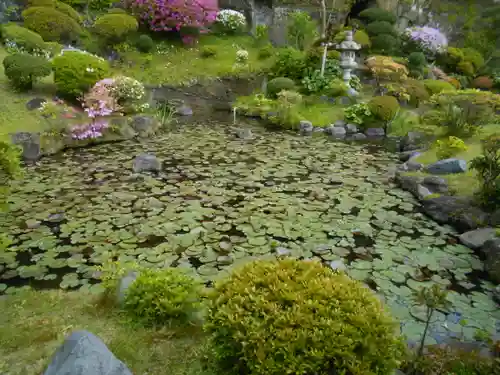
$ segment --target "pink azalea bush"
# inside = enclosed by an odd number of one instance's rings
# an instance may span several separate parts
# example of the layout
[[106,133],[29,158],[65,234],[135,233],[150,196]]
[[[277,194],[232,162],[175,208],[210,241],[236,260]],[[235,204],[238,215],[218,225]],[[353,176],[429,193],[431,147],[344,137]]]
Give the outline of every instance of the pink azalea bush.
[[[129,0],[128,4],[131,9],[139,16],[143,23],[147,24],[152,31],[181,31],[181,29],[186,27],[198,29],[208,26],[214,22],[217,16],[218,6],[217,0]],[[183,38],[185,42],[191,43],[193,36]]]

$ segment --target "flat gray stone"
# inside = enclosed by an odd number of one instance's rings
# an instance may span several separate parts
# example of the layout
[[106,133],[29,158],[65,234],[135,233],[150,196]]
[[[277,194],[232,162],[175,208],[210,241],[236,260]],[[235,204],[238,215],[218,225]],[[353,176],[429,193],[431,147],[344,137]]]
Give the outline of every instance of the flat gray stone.
[[487,241],[496,238],[496,228],[480,228],[470,231],[464,233],[459,236],[460,242],[466,246],[472,249],[478,249],[482,247]]
[[428,196],[432,195],[433,193],[428,188],[424,186],[419,184],[418,186],[417,184],[417,197],[420,199],[424,199]]
[[382,128],[369,128],[365,130],[365,135],[369,138],[380,138],[385,136],[385,130]]
[[448,184],[447,182],[444,178],[436,176],[428,176],[423,179],[423,180],[422,184],[427,187],[434,193],[444,193],[448,192]]
[[338,121],[334,121],[336,122],[332,124],[334,128],[335,127],[339,127],[344,128],[346,124],[347,123],[343,120],[336,120]]
[[183,105],[176,109],[176,114],[182,116],[191,116],[193,115],[193,111],[192,108],[186,105]]
[[325,132],[325,128],[319,127],[314,127],[313,132],[316,133],[323,133]]
[[344,139],[346,136],[346,132],[345,128],[341,127],[332,127],[331,130],[330,136],[334,138],[335,139]]
[[349,135],[347,139],[345,140],[352,141],[363,141],[367,139],[367,136],[365,134],[361,133],[357,133]]
[[43,375],[132,375],[129,369],[119,360],[114,355],[98,337],[87,331],[75,331],[64,342],[54,355],[50,364]]
[[411,151],[404,151],[399,154],[399,160],[403,162],[405,162],[413,158],[415,158],[422,154],[418,151],[414,150],[409,150]]
[[345,128],[348,134],[354,134],[359,132],[357,125],[353,124],[347,124],[346,123]]
[[450,174],[463,173],[467,171],[467,163],[465,160],[453,158],[444,159],[429,165],[425,168],[427,172],[433,174]]
[[136,157],[133,163],[133,170],[135,173],[144,172],[156,172],[160,171],[161,167],[161,163],[155,155],[151,154],[141,154]]
[[46,99],[42,98],[33,98],[26,103],[26,108],[31,111],[31,110],[40,109],[47,101]]
[[405,170],[408,171],[419,171],[423,169],[424,165],[420,163],[410,160],[404,164],[405,166]]
[[480,250],[485,257],[485,269],[492,280],[500,285],[500,238],[496,238],[486,241]]
[[299,132],[303,135],[311,135],[314,129],[314,128],[311,122],[309,121],[302,120],[299,124]]
[[247,140],[253,139],[253,134],[251,130],[247,128],[238,128],[240,129],[236,129],[236,137],[240,139]]
[[22,149],[22,153],[21,155],[23,160],[28,163],[32,163],[38,161],[42,155],[41,142],[41,137],[40,133],[22,132],[17,132],[11,135],[11,139],[12,143],[21,147]]

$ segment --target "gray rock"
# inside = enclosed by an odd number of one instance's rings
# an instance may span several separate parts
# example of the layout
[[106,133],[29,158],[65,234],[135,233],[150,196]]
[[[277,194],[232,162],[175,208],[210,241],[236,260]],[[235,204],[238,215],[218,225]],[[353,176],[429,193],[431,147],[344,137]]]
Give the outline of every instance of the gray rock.
[[121,278],[118,284],[116,297],[119,305],[123,305],[123,304],[125,300],[126,293],[131,284],[136,280],[139,275],[136,271],[131,271]]
[[64,342],[54,355],[50,364],[43,375],[132,375],[129,369],[119,360],[114,355],[98,337],[87,331],[75,331]]
[[347,268],[343,260],[334,260],[336,261],[331,261],[329,265],[334,270],[342,271],[346,271]]
[[357,125],[353,124],[347,124],[346,123],[345,128],[348,134],[353,134],[358,133],[358,129]]
[[136,156],[133,165],[133,171],[136,173],[149,171],[152,172],[156,172],[160,171],[161,167],[161,163],[155,155],[151,154],[143,154]]
[[434,193],[440,193],[440,194],[449,192],[448,191],[448,185],[447,181],[443,178],[436,176],[426,176],[423,181],[423,185],[427,187]]
[[341,127],[332,127],[331,130],[330,136],[334,138],[335,139],[344,139],[346,136],[346,132],[345,128]]
[[365,130],[365,135],[369,138],[380,138],[385,136],[385,130],[382,128],[369,128]]
[[485,269],[490,277],[493,281],[500,284],[500,238],[495,238],[497,239],[492,239],[485,242],[480,251],[485,257]]
[[325,132],[325,128],[319,127],[314,127],[313,132],[316,133],[323,133]]
[[418,177],[414,176],[409,176],[398,174],[396,176],[396,181],[400,187],[404,190],[411,192],[413,195],[418,196],[418,188],[420,185],[422,179]]
[[11,135],[11,139],[12,143],[21,147],[22,149],[22,159],[28,163],[32,163],[38,161],[42,155],[41,148],[41,138],[40,133],[22,132],[17,132]]
[[335,121],[335,123],[331,124],[335,127],[339,127],[344,128],[346,126],[346,122],[343,120],[339,120]]
[[291,254],[291,250],[288,249],[283,247],[278,247],[277,246],[276,251],[277,256],[282,257],[287,256]]
[[448,174],[463,173],[467,171],[467,162],[464,160],[453,158],[448,159],[444,159],[429,165],[425,168],[427,172],[433,174]]
[[145,137],[150,136],[154,134],[158,127],[157,121],[154,117],[145,115],[135,115],[130,120],[130,125],[134,131],[138,133],[140,136]]
[[29,219],[25,221],[25,225],[27,229],[35,229],[40,227],[41,223],[40,221],[33,219]]
[[240,129],[236,129],[236,137],[240,139],[247,140],[253,139],[253,134],[251,130],[247,128],[238,128]]
[[496,227],[500,227],[500,209],[499,209],[495,211],[490,215],[490,225]]
[[407,171],[419,171],[423,169],[424,165],[420,163],[413,161],[410,158],[410,160],[405,163],[404,163],[406,172]]
[[399,154],[399,160],[403,162],[405,162],[413,158],[415,158],[422,154],[420,152],[415,150],[410,150],[412,151],[404,151]]
[[367,136],[365,134],[361,133],[356,133],[351,135],[345,140],[352,141],[362,141],[367,139]]
[[229,255],[222,255],[217,257],[217,263],[221,265],[229,265],[233,263],[234,261],[233,257]]
[[311,135],[313,131],[314,128],[311,122],[309,121],[301,120],[299,126],[299,130],[302,135]]
[[460,242],[466,246],[472,249],[478,249],[482,247],[484,243],[497,237],[495,228],[480,228],[475,230],[469,231],[464,233],[459,236]]
[[333,124],[331,124],[324,128],[325,135],[326,134],[331,135],[333,133],[333,129],[335,128]]
[[186,105],[182,105],[176,109],[176,114],[182,116],[191,116],[193,115],[193,111],[192,108]]
[[[496,301],[496,302],[500,304],[500,285],[496,286],[493,292],[493,296]],[[498,341],[500,341],[500,338],[498,338]]]
[[349,105],[353,103],[353,99],[349,97],[344,96],[337,99],[337,101],[342,105]]
[[425,135],[419,132],[410,132],[403,138],[402,143],[402,147],[403,151],[407,151],[414,150],[418,149],[420,146],[425,140]]
[[42,98],[33,98],[26,103],[26,108],[29,110],[33,110],[41,108],[43,104],[44,104],[48,101],[46,99]]
[[422,200],[422,207],[425,214],[426,214],[439,223],[446,223],[456,227],[460,231],[464,232],[488,225],[489,215],[481,209],[474,205],[473,201],[465,197],[449,196],[443,196]]
[[418,184],[417,187],[417,198],[421,200],[433,194],[428,188],[420,184]]

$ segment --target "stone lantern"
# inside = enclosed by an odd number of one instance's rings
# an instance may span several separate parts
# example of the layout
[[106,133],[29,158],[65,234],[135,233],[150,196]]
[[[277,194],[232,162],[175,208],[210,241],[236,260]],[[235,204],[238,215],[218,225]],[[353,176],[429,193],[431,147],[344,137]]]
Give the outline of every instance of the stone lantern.
[[340,66],[343,70],[343,79],[346,84],[349,88],[349,94],[354,96],[358,94],[350,85],[350,80],[352,76],[352,71],[357,68],[358,64],[356,62],[356,51],[360,50],[361,46],[353,40],[353,35],[352,31],[345,31],[345,39],[337,48],[341,53]]

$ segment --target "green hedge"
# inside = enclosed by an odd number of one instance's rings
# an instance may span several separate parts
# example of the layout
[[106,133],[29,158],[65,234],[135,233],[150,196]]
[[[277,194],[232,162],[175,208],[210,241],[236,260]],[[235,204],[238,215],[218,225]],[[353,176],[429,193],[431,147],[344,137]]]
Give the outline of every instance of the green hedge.
[[45,6],[38,7],[31,7],[22,12],[22,16],[24,20],[24,26],[31,30],[40,34],[45,41],[64,42],[72,42],[78,39],[82,32],[83,31],[77,21],[65,14],[53,8]]

